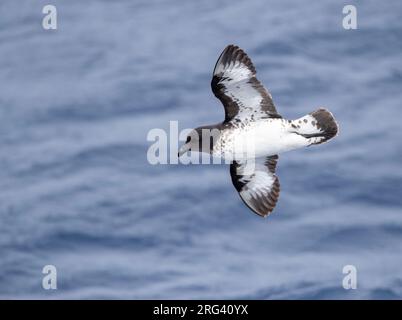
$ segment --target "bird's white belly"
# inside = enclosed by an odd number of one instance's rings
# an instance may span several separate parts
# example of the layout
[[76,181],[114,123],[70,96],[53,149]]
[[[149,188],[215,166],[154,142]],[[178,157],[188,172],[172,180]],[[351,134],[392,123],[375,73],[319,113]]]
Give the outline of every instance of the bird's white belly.
[[213,154],[221,157],[225,159],[232,159],[237,160],[249,158],[254,158],[274,155],[305,146],[306,142],[304,138],[296,134],[291,132],[290,127],[286,120],[282,119],[268,119],[250,123],[242,128],[238,126],[232,130],[223,131],[214,148]]

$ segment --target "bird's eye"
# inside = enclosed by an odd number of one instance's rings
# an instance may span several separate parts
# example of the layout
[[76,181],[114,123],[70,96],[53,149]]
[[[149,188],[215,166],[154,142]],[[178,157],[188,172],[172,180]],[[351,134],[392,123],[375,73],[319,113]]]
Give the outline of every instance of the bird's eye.
[[188,136],[185,143],[187,143],[192,139],[190,138],[192,137]]

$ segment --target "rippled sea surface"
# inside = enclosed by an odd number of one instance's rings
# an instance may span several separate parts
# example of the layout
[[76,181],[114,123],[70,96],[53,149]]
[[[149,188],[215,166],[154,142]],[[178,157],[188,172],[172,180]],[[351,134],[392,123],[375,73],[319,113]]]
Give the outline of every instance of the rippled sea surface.
[[[79,1],[1,0],[0,8],[0,298],[112,298],[171,299],[175,298],[340,299],[402,298],[402,5],[400,1],[356,1],[358,29],[345,31],[342,26],[344,1],[179,1],[105,0]],[[279,158],[278,171],[282,190],[277,208],[268,219],[260,219],[245,207],[231,183],[228,166],[150,165],[147,160],[147,132],[153,128],[169,129],[169,120],[178,120],[180,130],[223,120],[223,109],[210,90],[211,71],[219,54],[231,42],[245,49],[255,63],[259,78],[271,91],[278,110],[285,118],[294,119],[323,106],[332,110],[340,125],[340,135],[330,143],[284,154]],[[42,30],[42,7],[50,2],[58,9],[58,30]],[[50,264],[57,267],[59,289],[48,292],[42,288],[42,267]],[[342,267],[353,264],[357,269],[357,290],[345,290],[342,286]]]

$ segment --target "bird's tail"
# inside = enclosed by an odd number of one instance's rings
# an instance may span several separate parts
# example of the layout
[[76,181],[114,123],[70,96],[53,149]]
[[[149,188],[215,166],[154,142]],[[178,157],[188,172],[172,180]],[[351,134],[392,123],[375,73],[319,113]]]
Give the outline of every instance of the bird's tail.
[[311,144],[320,144],[325,142],[336,136],[338,133],[338,125],[331,112],[323,108],[321,108],[305,116],[298,119],[292,121],[292,127],[294,130],[294,132],[310,140]]

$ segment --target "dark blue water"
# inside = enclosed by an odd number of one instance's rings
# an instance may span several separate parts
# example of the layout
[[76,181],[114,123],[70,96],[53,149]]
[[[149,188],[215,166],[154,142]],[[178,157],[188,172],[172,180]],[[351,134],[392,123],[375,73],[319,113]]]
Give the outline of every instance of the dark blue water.
[[[79,1],[1,0],[0,9],[0,298],[311,298],[315,299],[402,298],[402,55],[402,5],[400,1],[353,1],[357,8],[358,30],[342,29],[342,1],[186,1]],[[178,120],[180,129],[221,121],[224,111],[210,91],[209,83],[213,66],[222,49],[229,43],[236,43],[247,51],[257,67],[259,78],[271,91],[280,114],[287,118],[297,118],[322,106],[329,108],[340,123],[340,135],[330,143],[282,155],[277,168],[282,190],[278,206],[269,219],[260,219],[245,207],[231,184],[227,166],[204,166],[150,165],[145,157],[150,143],[145,138],[151,128],[168,128],[170,120]],[[41,25],[42,7],[50,3],[56,5],[58,12],[58,31],[44,31]],[[56,265],[58,273],[58,290],[46,291],[42,288],[42,267],[49,264]],[[357,290],[345,290],[342,286],[342,267],[349,264],[357,267]]]

